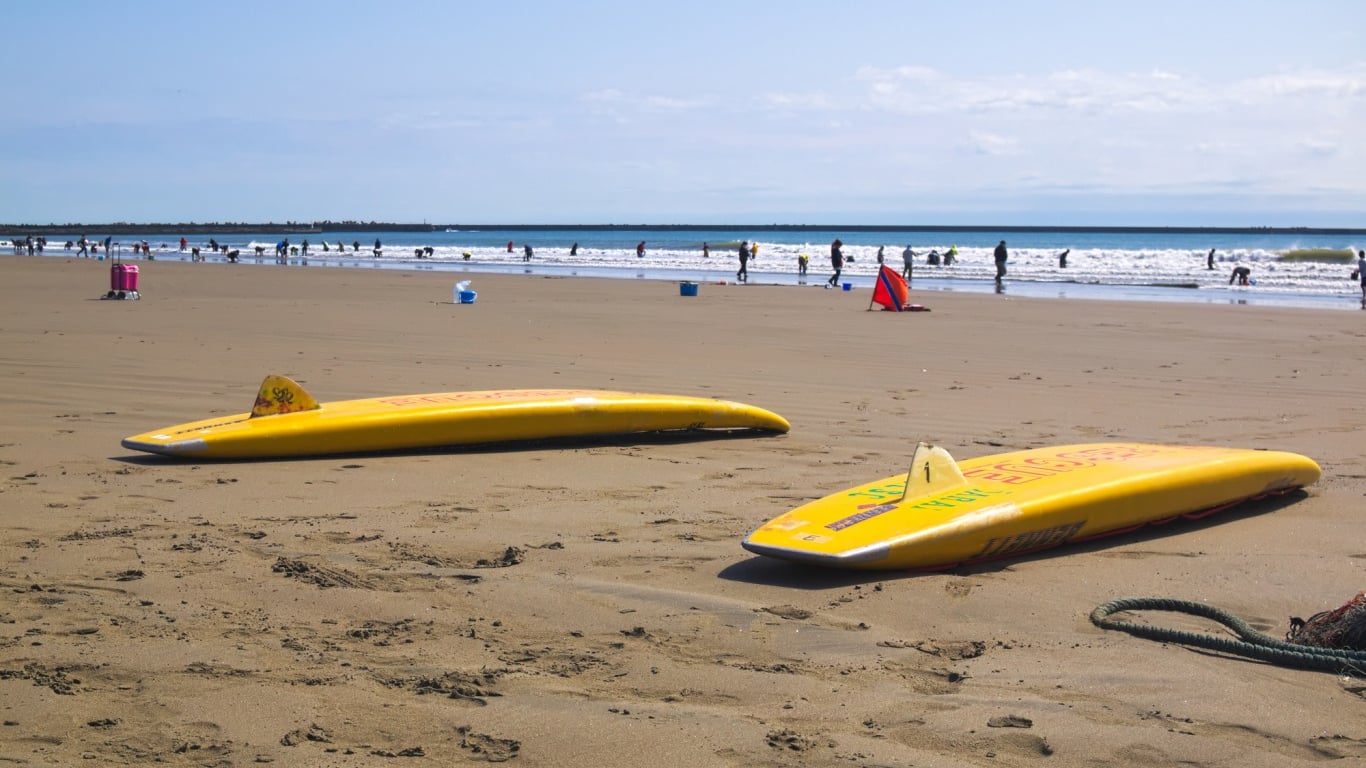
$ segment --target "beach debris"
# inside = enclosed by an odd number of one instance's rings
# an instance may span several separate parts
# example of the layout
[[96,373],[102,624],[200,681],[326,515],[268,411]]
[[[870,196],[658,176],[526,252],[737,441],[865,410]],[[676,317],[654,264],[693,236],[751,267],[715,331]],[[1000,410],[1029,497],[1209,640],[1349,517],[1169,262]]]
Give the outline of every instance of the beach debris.
[[418,695],[437,695],[480,706],[487,705],[485,699],[503,695],[492,688],[499,677],[499,673],[485,671],[477,673],[453,671],[444,673],[438,677],[422,677],[412,680],[398,680],[382,681],[393,687],[410,687]]
[[460,746],[490,762],[504,762],[518,756],[521,746],[518,740],[499,738],[484,734],[474,732],[469,726],[460,726],[455,730],[461,737]]
[[48,688],[58,695],[75,695],[77,691],[76,686],[81,685],[81,680],[67,675],[67,668],[57,667],[50,670],[37,663],[25,664],[22,670],[0,670],[0,680],[11,679],[28,679],[36,686]]
[[1032,720],[1027,718],[1015,715],[1005,715],[990,718],[987,723],[988,727],[997,728],[1032,728],[1033,724]]
[[984,641],[973,640],[971,641],[941,642],[922,641],[900,647],[911,647],[921,652],[955,661],[979,657],[985,653],[986,645]]
[[399,757],[421,757],[425,756],[425,750],[420,745],[406,748],[396,751],[381,749],[372,750],[370,754],[374,756],[390,758]]
[[1366,651],[1366,591],[1336,609],[1317,613],[1305,620],[1295,616],[1290,619],[1290,629],[1286,636],[1286,640],[1297,644],[1324,648],[1359,651]]
[[784,729],[779,731],[770,731],[766,737],[767,744],[776,749],[784,749],[800,753],[817,745],[814,741],[790,730]]
[[[1353,647],[1320,646],[1305,644],[1305,640],[1329,643],[1361,643],[1366,629],[1366,593],[1362,593],[1340,608],[1312,616],[1309,620],[1291,619],[1292,627],[1285,640],[1270,636],[1255,629],[1245,621],[1225,610],[1196,601],[1161,598],[1122,598],[1104,603],[1093,610],[1090,617],[1093,624],[1103,629],[1114,630],[1161,642],[1169,642],[1236,655],[1286,667],[1327,671],[1366,676],[1366,649],[1360,645]],[[1203,632],[1193,632],[1114,619],[1113,614],[1133,611],[1166,611],[1195,615],[1220,623],[1237,635],[1236,639]]]
[[302,560],[279,557],[272,567],[273,572],[280,573],[287,577],[314,584],[320,588],[340,587],[369,588],[370,586],[366,580],[344,570],[313,564]]
[[801,620],[810,618],[813,614],[811,611],[790,605],[781,605],[779,606],[771,606],[760,609],[764,612],[786,619],[793,620]]
[[328,731],[315,723],[310,725],[307,729],[296,729],[285,734],[280,740],[280,745],[292,747],[307,741],[319,743],[332,743],[332,734]]
[[519,564],[524,560],[524,551],[518,547],[514,546],[508,546],[499,558],[482,558],[476,561],[474,568],[495,568],[508,567]]

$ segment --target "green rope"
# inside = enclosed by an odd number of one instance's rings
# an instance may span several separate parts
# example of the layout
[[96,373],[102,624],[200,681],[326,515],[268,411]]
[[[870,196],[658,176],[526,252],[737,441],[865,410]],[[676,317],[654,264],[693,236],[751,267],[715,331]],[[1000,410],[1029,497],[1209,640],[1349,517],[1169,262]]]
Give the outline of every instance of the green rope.
[[[1122,598],[1099,605],[1090,615],[1091,622],[1102,629],[1122,631],[1148,639],[1185,645],[1242,656],[1281,666],[1366,675],[1366,652],[1309,646],[1287,642],[1255,630],[1243,620],[1224,610],[1193,601],[1159,598]],[[1242,639],[1227,638],[1206,633],[1185,631],[1121,621],[1110,617],[1116,613],[1141,610],[1179,612],[1203,617],[1225,625]]]

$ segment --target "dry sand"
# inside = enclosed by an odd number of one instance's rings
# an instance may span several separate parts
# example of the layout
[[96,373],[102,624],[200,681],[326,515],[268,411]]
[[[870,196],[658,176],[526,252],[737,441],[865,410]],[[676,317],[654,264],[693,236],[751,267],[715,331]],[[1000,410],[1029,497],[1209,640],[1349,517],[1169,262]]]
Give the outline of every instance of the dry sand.
[[[0,493],[0,765],[445,765],[508,759],[535,766],[967,765],[1284,766],[1366,756],[1366,680],[1270,666],[1095,629],[1086,618],[1096,604],[1126,595],[1201,599],[1277,635],[1289,619],[1340,605],[1366,585],[1365,313],[912,293],[931,314],[866,313],[867,292],[708,284],[692,299],[667,282],[474,276],[478,304],[451,305],[451,274],[142,262],[142,301],[100,301],[108,266],[98,261],[1,257],[6,297],[0,308],[0,459],[7,467]],[[1325,476],[1305,497],[1027,558],[933,574],[818,572],[749,556],[738,543],[752,528],[802,502],[899,470],[918,439],[939,443],[960,458],[1038,446],[1110,439],[1291,449],[1319,460]],[[467,389],[581,387],[718,396],[771,408],[793,422],[791,434],[769,438],[612,441],[498,450],[231,463],[178,463],[129,454],[118,440],[151,428],[249,408],[260,378],[273,371],[295,377],[321,400]],[[1155,624],[1209,626],[1176,615],[1148,614]]]

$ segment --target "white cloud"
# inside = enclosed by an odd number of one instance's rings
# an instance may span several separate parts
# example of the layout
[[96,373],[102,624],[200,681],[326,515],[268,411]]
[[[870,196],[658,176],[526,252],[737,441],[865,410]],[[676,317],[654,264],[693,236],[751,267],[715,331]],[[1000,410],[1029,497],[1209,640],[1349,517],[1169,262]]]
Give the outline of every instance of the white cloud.
[[1015,139],[990,132],[976,130],[969,132],[967,138],[967,145],[974,153],[993,156],[1012,154],[1016,151],[1018,143]]
[[776,109],[789,109],[819,111],[833,110],[835,106],[828,96],[823,93],[815,92],[813,93],[772,93],[764,94],[761,98],[761,103],[765,106]]
[[1336,155],[1339,150],[1339,146],[1334,142],[1311,138],[1299,141],[1296,146],[1299,150],[1306,154],[1322,157]]
[[642,99],[642,104],[648,108],[665,111],[685,111],[705,107],[706,101],[695,99],[685,99],[663,96],[647,96]]
[[1248,94],[1260,94],[1269,97],[1318,96],[1340,99],[1359,99],[1366,95],[1366,72],[1360,66],[1351,71],[1336,73],[1314,71],[1280,74],[1248,79],[1240,85]]
[[1025,113],[1145,114],[1206,113],[1236,107],[1271,106],[1279,100],[1294,97],[1317,100],[1319,104],[1332,100],[1359,100],[1366,96],[1366,66],[1356,66],[1340,72],[1303,71],[1222,82],[1200,81],[1161,68],[1144,73],[1117,73],[1094,70],[1064,70],[1042,75],[1014,74],[960,77],[922,66],[889,68],[863,67],[856,71],[853,79],[862,86],[862,100],[871,108],[902,114],[1003,111]]
[[588,92],[582,95],[582,99],[588,102],[611,103],[616,103],[624,100],[624,95],[620,90],[608,88]]

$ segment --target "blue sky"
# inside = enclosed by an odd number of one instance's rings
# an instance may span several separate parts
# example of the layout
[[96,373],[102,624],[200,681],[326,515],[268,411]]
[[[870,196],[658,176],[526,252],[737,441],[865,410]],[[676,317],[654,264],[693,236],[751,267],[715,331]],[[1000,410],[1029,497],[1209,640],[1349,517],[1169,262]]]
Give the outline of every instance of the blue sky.
[[8,180],[0,194],[0,223],[364,220],[447,223],[746,223],[1366,226],[1366,7],[1359,0],[1287,2],[908,2],[522,2],[127,2],[51,0],[0,5],[7,43],[0,51],[0,91],[11,112],[0,128],[0,161]]

